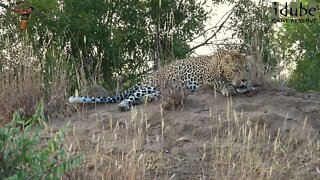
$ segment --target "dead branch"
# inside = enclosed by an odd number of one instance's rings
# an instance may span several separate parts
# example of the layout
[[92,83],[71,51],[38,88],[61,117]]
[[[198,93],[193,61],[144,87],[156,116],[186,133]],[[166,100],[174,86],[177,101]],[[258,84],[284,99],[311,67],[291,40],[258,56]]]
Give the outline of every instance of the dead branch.
[[199,44],[191,48],[189,51],[190,52],[204,45],[208,44],[209,41],[215,37],[216,37],[217,33],[220,32],[220,31],[223,27],[224,25],[229,19],[233,13],[234,11],[233,12],[234,8],[238,5],[235,6],[229,11],[224,14],[222,18],[218,21],[214,27],[218,26],[219,22],[227,15],[227,16],[224,20],[219,26],[217,30],[208,38],[202,43]]

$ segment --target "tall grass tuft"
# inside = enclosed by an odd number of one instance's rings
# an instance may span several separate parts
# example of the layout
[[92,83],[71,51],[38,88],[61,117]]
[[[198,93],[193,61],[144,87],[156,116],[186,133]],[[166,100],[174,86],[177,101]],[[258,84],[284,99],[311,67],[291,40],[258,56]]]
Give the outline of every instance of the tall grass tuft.
[[[9,37],[4,37],[3,34],[1,38],[4,47],[1,51],[0,68],[0,116],[1,124],[3,125],[9,122],[12,118],[14,112],[18,109],[22,109],[22,116],[26,118],[30,117],[34,114],[36,104],[42,97],[44,101],[46,115],[56,116],[60,114],[68,113],[69,108],[68,107],[65,100],[67,93],[71,88],[71,83],[74,87],[79,85],[80,78],[69,79],[75,74],[73,70],[75,66],[72,65],[72,62],[65,49],[58,48],[59,46],[52,44],[50,40],[46,43],[39,45],[29,39],[28,36],[22,37],[18,43],[12,41]],[[34,39],[37,39],[39,35],[34,34]],[[50,33],[45,35],[50,39]]]

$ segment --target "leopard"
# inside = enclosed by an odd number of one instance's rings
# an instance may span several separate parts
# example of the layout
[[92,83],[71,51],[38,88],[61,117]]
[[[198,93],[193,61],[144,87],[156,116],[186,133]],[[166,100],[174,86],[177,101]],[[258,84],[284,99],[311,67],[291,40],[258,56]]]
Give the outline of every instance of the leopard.
[[212,55],[192,57],[174,61],[160,68],[149,75],[146,81],[135,85],[121,93],[115,96],[101,97],[71,96],[69,99],[69,103],[118,103],[119,110],[124,111],[128,111],[132,107],[143,102],[147,99],[150,99],[154,101],[158,101],[161,94],[160,81],[165,81],[175,85],[175,87],[181,87],[192,93],[197,92],[201,86],[211,86],[215,91],[220,92],[223,96],[228,97],[238,94],[243,94],[255,90],[250,80],[250,67],[248,59],[245,55],[237,51],[231,50],[219,50]]

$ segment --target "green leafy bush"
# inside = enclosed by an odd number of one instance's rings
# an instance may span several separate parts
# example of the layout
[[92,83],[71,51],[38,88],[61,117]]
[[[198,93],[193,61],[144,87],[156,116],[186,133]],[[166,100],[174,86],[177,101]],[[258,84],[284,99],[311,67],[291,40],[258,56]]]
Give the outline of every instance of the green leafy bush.
[[297,62],[297,66],[290,78],[288,86],[295,88],[297,91],[304,92],[311,90],[320,92],[320,75],[319,71],[320,63],[319,54],[315,59],[311,59],[301,60]]
[[13,120],[4,128],[0,128],[0,179],[60,179],[64,172],[70,169],[80,165],[83,158],[80,154],[80,156],[70,155],[64,150],[63,145],[66,128],[60,130],[48,139],[43,139],[41,132],[42,127],[45,125],[43,109],[43,101],[40,101],[34,116],[27,120],[23,120],[18,112],[14,112]]
[[[300,92],[305,92],[310,90],[315,91],[320,91],[320,74],[319,70],[320,64],[320,55],[319,53],[320,43],[319,39],[320,35],[320,25],[319,21],[314,23],[299,23],[288,21],[289,22],[283,23],[282,28],[279,32],[279,39],[278,44],[280,44],[279,48],[284,56],[282,59],[288,63],[295,62],[297,67],[293,70],[288,83],[289,86],[294,88]],[[310,1],[302,0],[302,2],[306,8]]]

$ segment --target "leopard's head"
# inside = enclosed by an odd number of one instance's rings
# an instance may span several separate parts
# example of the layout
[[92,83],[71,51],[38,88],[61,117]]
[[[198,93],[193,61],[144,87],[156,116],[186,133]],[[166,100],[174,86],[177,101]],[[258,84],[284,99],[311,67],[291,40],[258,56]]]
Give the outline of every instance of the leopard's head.
[[249,62],[247,58],[242,54],[238,52],[232,51],[227,51],[223,57],[223,58],[220,63],[220,68],[221,75],[225,80],[229,82],[237,89],[239,89],[246,88],[250,78],[250,71]]

